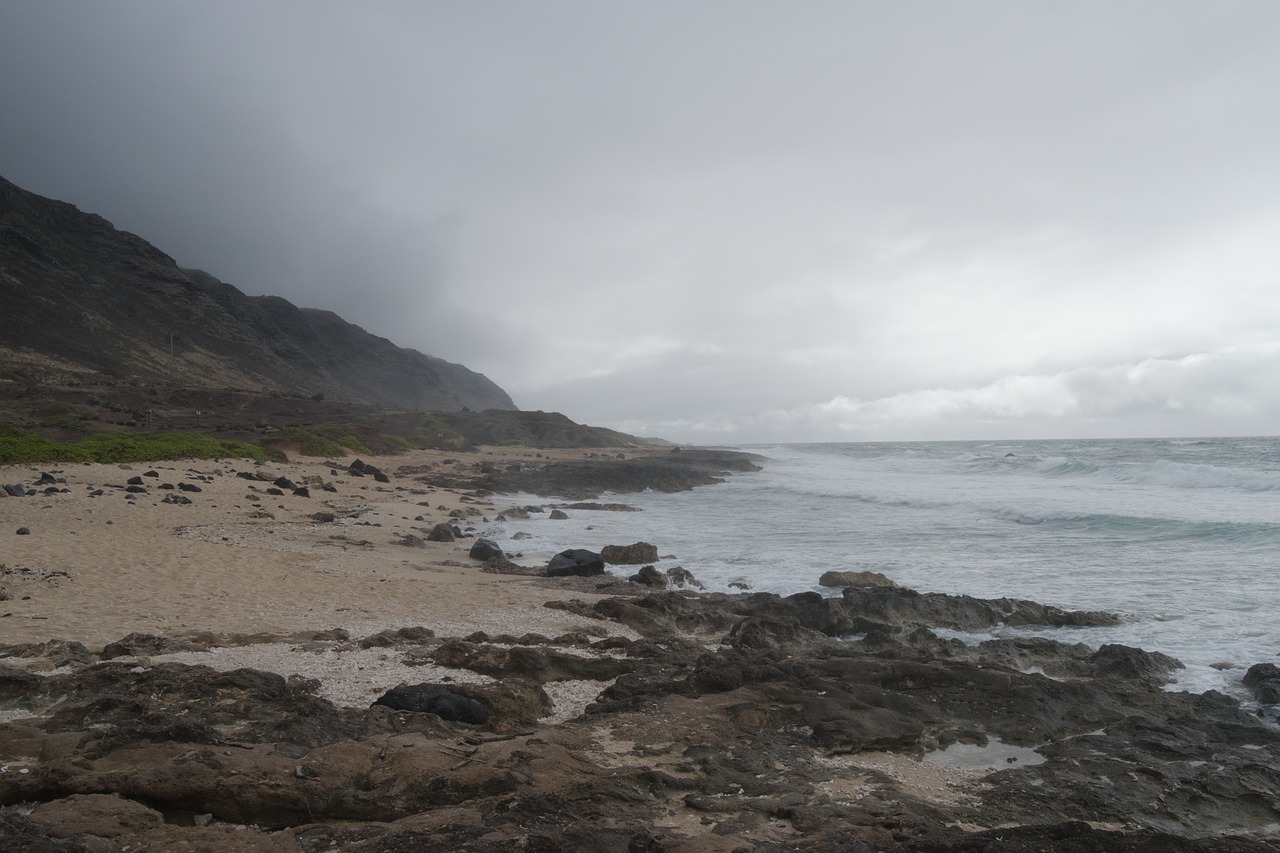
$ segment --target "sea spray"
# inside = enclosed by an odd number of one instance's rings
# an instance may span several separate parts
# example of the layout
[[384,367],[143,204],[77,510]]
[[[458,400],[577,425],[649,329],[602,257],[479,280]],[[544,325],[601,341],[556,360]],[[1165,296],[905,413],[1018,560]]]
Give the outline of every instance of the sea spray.
[[1250,663],[1280,661],[1280,443],[1277,437],[1180,440],[869,443],[749,447],[769,460],[761,473],[733,475],[725,484],[674,494],[647,493],[616,498],[643,509],[637,513],[571,511],[569,521],[511,521],[496,531],[501,538],[524,530],[534,538],[518,543],[530,564],[568,547],[597,548],[643,540],[658,545],[660,569],[682,564],[712,590],[750,589],[784,594],[821,589],[816,580],[827,569],[877,571],[918,590],[1030,599],[1070,609],[1116,611],[1126,619],[1115,627],[1039,632],[1043,635],[1095,645],[1122,643],[1171,654],[1187,664],[1174,687],[1199,691],[1215,688],[1243,696],[1238,680]]

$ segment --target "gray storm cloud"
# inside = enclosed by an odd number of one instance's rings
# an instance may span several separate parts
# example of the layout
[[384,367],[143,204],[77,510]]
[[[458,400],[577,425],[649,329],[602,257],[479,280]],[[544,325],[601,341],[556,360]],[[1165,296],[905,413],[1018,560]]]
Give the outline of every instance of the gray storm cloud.
[[1271,46],[1280,8],[1270,2],[932,2],[472,3],[198,2],[13,3],[0,10],[0,173],[31,190],[70,201],[243,289],[336,311],[379,335],[486,372],[527,408],[558,409],[579,420],[693,441],[1275,432],[1269,388],[1280,334],[1280,239],[1280,55]]

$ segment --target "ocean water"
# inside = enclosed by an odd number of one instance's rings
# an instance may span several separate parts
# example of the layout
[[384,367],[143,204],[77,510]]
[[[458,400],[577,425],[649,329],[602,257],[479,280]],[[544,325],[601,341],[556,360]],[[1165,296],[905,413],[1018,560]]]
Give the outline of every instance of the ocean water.
[[[1245,697],[1239,678],[1253,662],[1280,662],[1280,437],[1240,438],[819,444],[740,447],[766,457],[763,472],[731,476],[725,483],[683,493],[607,496],[643,510],[629,513],[570,510],[568,522],[540,516],[493,525],[486,533],[531,564],[566,548],[650,541],[664,557],[657,567],[684,566],[711,590],[731,591],[730,583],[745,583],[753,590],[788,594],[811,590],[834,595],[816,584],[824,570],[875,570],[912,589],[980,596],[1026,598],[1070,609],[1110,610],[1125,617],[1116,627],[1042,630],[1037,635],[1094,645],[1116,642],[1171,654],[1187,665],[1172,688],[1199,692],[1212,688]],[[970,640],[1029,632],[1003,629]],[[518,530],[533,538],[511,541]],[[634,569],[611,567],[617,575]]]

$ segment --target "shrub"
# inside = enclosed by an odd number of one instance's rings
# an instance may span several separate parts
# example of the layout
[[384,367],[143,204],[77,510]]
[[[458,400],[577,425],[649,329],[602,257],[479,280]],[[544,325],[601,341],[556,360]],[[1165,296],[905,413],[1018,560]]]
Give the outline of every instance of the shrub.
[[53,442],[36,435],[11,427],[0,427],[0,464],[13,464],[51,462],[104,462],[108,463],[220,458],[247,458],[264,461],[270,457],[267,451],[253,444],[182,432],[134,433],[121,432],[96,434],[74,443]]

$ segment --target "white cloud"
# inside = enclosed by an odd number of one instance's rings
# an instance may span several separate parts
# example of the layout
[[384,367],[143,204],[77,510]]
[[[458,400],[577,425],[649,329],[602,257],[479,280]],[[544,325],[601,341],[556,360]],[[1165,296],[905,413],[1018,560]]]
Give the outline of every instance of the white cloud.
[[1280,385],[1280,341],[1263,344],[1231,347],[1174,358],[1147,359],[1133,363],[1078,368],[1054,373],[1006,376],[975,386],[920,389],[867,400],[841,394],[819,404],[741,414],[648,421],[634,418],[620,424],[621,429],[642,434],[666,434],[690,441],[789,441],[799,434],[815,440],[890,440],[896,438],[1014,438],[1087,436],[1108,437],[1154,435],[1263,434],[1273,432],[1280,415],[1280,401],[1272,390]]
[[1242,0],[1226,15],[1191,0],[1166,0],[1159,11],[1121,3],[867,4],[814,0],[802,15],[779,4],[383,3],[142,1],[121,6],[70,0],[16,5],[0,30],[0,106],[10,121],[0,139],[0,169],[22,186],[71,201],[244,289],[336,311],[379,335],[485,372],[528,408],[559,409],[578,420],[671,435],[784,439],[973,435],[996,429],[1038,434],[1268,430],[1274,359],[1264,354],[1280,325],[1280,172],[1274,152],[1280,148],[1280,55],[1272,45],[1280,4]]

